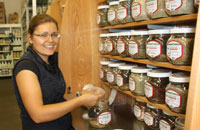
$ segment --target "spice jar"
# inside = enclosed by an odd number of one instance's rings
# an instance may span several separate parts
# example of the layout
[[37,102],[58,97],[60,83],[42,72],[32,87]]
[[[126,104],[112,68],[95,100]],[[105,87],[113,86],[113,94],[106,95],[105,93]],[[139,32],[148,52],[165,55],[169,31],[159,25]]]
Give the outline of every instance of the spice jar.
[[108,37],[106,41],[107,49],[108,54],[112,56],[114,56],[118,55],[117,48],[118,33],[110,33],[109,32]]
[[177,117],[175,120],[175,129],[173,130],[184,130],[184,126],[185,118],[181,117]]
[[88,113],[89,119],[89,121],[90,125],[96,128],[104,128],[108,126],[109,126],[110,123],[112,118],[111,111],[108,101],[104,99],[103,99],[99,101],[98,104],[90,108]]
[[110,9],[109,7],[108,14],[108,21],[110,25],[114,25],[119,24],[119,22],[117,18],[117,13],[119,2],[117,1],[113,1],[109,3]]
[[166,10],[166,11],[170,16],[177,15],[187,14],[191,14],[195,12],[194,3],[194,1],[192,0],[165,0]]
[[165,0],[146,0],[146,7],[148,16],[152,19],[159,18],[168,17],[167,13],[165,11]]
[[120,89],[124,91],[128,91],[129,89],[129,77],[131,73],[131,69],[132,67],[136,67],[138,65],[121,65],[117,68],[119,69],[117,75],[117,87],[118,85]]
[[119,55],[119,56],[124,57],[128,57],[129,56],[128,45],[130,43],[128,43],[130,35],[130,32],[122,32],[120,33],[119,34],[119,38],[117,42],[117,51]]
[[169,78],[170,83],[167,85],[165,95],[165,101],[167,105],[170,109],[171,111],[179,113],[185,113],[186,109],[187,100],[188,92],[189,82],[190,78],[188,74],[184,73],[173,73]]
[[116,79],[118,71],[118,67],[123,64],[126,64],[122,62],[115,62],[117,63],[113,62],[112,64],[111,62],[108,66],[107,79],[108,83],[112,85],[113,86],[117,85],[117,79],[116,81],[117,77]]
[[133,109],[135,117],[138,119],[136,120],[144,121],[144,114],[146,106],[146,103],[138,99],[137,98]]
[[111,62],[107,61],[100,61],[100,66],[101,64],[100,68],[100,72],[99,75],[100,79],[106,82],[107,81],[106,78],[106,74],[108,70],[108,64]]
[[160,130],[173,130],[175,127],[175,121],[176,117],[164,111],[163,112],[160,117],[159,122],[159,126]]
[[146,125],[150,128],[155,130],[159,130],[159,117],[161,113],[161,110],[149,104],[147,104],[147,106],[145,110],[144,117],[144,121]]
[[146,46],[146,53],[147,57],[149,60],[163,62],[168,61],[166,55],[166,45],[167,41],[170,36],[169,33],[170,33],[169,30],[150,30],[149,33],[149,38],[147,39]]
[[147,79],[147,71],[151,70],[145,67],[133,67],[131,70],[132,73],[131,74],[129,78],[129,88],[132,93],[133,94],[139,96],[144,96],[144,85]]
[[119,6],[117,12],[117,16],[120,23],[126,23],[133,22],[133,20],[131,16],[131,7],[130,9],[132,1],[133,0],[119,0]]
[[109,25],[107,17],[109,6],[110,5],[100,5],[102,6],[98,6],[97,20],[97,24],[102,27],[107,26]]
[[135,21],[139,21],[148,20],[150,19],[147,14],[146,7],[146,0],[134,0],[132,3],[131,10],[132,10],[131,14],[132,12],[132,16]]
[[145,83],[145,90],[144,88],[146,98],[151,102],[153,103],[164,104],[165,102],[165,89],[166,87],[169,82],[169,76],[171,75],[171,71],[164,69],[157,69],[153,70],[149,70],[147,73],[148,78],[146,82]]
[[107,54],[107,46],[106,42],[107,34],[100,34],[99,46],[99,50],[100,54],[104,55]]
[[132,32],[131,33],[131,37],[129,41],[129,54],[132,58],[137,59],[145,59],[146,57],[146,47],[145,43],[148,37],[148,31],[134,31]]
[[193,48],[194,42],[194,37],[195,29],[193,28],[175,28],[170,30],[171,36],[168,41],[167,44],[167,57],[170,63],[174,64],[175,65],[191,65],[192,59]]

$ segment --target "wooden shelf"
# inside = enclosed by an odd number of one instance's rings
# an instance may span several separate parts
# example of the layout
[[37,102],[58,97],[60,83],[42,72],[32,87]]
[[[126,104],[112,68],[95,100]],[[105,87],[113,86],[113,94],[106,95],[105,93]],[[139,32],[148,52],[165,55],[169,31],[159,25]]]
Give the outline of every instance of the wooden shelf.
[[147,59],[137,59],[127,58],[123,58],[119,56],[102,55],[101,55],[101,57],[105,58],[109,58],[125,61],[139,63],[152,65],[157,66],[168,68],[179,70],[186,71],[190,72],[191,70],[191,66],[180,66],[172,65],[171,63],[167,62],[160,62],[150,61]]
[[108,29],[123,28],[137,26],[142,26],[150,24],[157,24],[172,23],[181,22],[183,23],[185,21],[196,21],[197,19],[197,14],[191,14],[189,15],[185,15],[172,17],[164,18],[150,20],[144,21],[134,22],[125,24],[121,24],[112,26],[103,27],[100,29]]
[[124,91],[120,90],[118,86],[112,86],[108,83],[107,82],[103,82],[104,85],[108,86],[117,90],[118,91],[127,95],[143,101],[147,103],[147,104],[151,104],[151,105],[167,112],[175,116],[185,117],[185,114],[180,114],[172,112],[165,104],[156,104],[152,103],[145,98],[147,97],[137,96],[133,95],[130,91]]
[[97,0],[98,3],[102,3],[107,2],[107,0]]

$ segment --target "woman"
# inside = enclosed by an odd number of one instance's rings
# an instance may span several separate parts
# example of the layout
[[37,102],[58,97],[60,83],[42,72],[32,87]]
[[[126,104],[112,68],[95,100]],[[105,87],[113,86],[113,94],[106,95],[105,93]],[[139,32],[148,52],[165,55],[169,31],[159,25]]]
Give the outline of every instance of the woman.
[[21,115],[22,125],[23,130],[69,130],[73,129],[72,124],[72,118],[70,112],[74,109],[83,105],[87,107],[95,105],[99,99],[103,95],[99,94],[85,93],[81,96],[67,101],[63,98],[65,91],[66,87],[64,79],[62,73],[58,67],[58,63],[57,54],[55,52],[59,39],[60,35],[58,32],[58,27],[57,23],[53,18],[45,14],[41,14],[34,17],[30,22],[28,33],[28,37],[30,45],[27,49],[27,51],[19,61],[15,65],[13,72],[13,84],[17,100],[19,106],[21,111]]

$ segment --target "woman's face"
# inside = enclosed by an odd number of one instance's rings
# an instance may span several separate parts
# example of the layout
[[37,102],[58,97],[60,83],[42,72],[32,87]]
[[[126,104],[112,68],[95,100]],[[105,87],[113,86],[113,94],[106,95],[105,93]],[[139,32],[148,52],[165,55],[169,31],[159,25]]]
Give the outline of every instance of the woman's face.
[[36,27],[34,32],[32,36],[29,36],[29,40],[30,44],[32,44],[34,50],[39,54],[42,59],[46,61],[50,55],[53,55],[57,47],[57,46],[59,39],[59,38],[55,36],[58,34],[58,31],[55,23],[51,22],[49,22],[41,24]]

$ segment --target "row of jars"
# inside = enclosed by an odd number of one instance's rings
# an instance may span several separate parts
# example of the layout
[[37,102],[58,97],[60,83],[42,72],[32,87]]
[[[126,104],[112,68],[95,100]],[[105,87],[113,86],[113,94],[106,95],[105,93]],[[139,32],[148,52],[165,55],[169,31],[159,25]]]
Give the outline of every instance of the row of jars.
[[174,116],[167,112],[161,110],[157,108],[138,99],[137,98],[133,107],[133,112],[137,120],[142,121],[144,121],[147,126],[152,129],[157,130],[184,130],[184,121],[185,121],[183,117],[178,117]]
[[196,0],[120,0],[118,1],[113,1],[108,4],[110,5],[102,5],[98,6],[97,21],[98,25],[103,26],[114,25],[122,23],[127,23],[135,21],[139,21],[153,19],[166,17],[170,16],[186,14],[190,14],[195,12],[195,7],[199,2]]
[[175,65],[191,65],[193,49],[194,41],[195,28],[175,28],[170,30],[166,29],[153,30],[145,31],[138,31],[124,32],[116,33],[100,34],[99,49],[100,53],[104,55],[107,54],[113,56],[130,57],[134,59],[145,59],[147,58],[152,61],[165,62],[169,62]]
[[190,76],[189,78],[189,73],[177,72],[172,74],[172,71],[170,70],[165,69],[161,68],[151,69],[144,66],[138,66],[135,64],[126,64],[122,62],[101,61],[100,73],[99,75],[102,80],[109,83],[109,84],[113,86],[117,86],[123,91],[130,91],[133,95],[140,96],[145,96],[150,102],[158,104],[166,104],[169,108],[172,111],[178,113],[185,113],[186,109],[188,91]]

